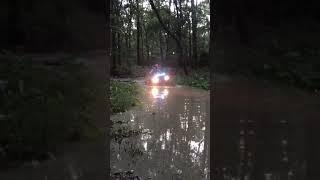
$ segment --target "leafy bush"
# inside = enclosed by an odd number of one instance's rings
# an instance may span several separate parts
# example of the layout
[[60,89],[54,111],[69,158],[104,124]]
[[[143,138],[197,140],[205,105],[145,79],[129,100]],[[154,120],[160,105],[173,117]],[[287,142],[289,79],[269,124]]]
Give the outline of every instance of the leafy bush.
[[177,84],[190,86],[193,87],[200,88],[202,89],[209,90],[209,80],[210,76],[209,75],[209,71],[204,69],[200,70],[191,72],[191,74],[187,76],[179,75],[175,77],[175,80]]
[[0,98],[2,102],[0,106],[0,113],[2,117],[0,123],[0,148],[4,149],[7,161],[18,160],[24,160],[38,158],[49,151],[54,151],[59,144],[67,140],[73,140],[82,136],[85,130],[92,126],[90,121],[92,117],[92,103],[95,95],[95,91],[90,83],[90,76],[81,65],[77,65],[68,63],[58,66],[50,67],[33,63],[29,59],[17,57],[8,57],[1,60],[0,69],[0,79],[2,83]]
[[132,81],[126,82],[122,82],[114,80],[111,80],[110,84],[110,88],[111,96],[110,94],[111,105],[111,109],[112,113],[124,112],[125,111],[129,108],[137,104],[138,100],[137,98],[138,92],[138,87],[136,83]]

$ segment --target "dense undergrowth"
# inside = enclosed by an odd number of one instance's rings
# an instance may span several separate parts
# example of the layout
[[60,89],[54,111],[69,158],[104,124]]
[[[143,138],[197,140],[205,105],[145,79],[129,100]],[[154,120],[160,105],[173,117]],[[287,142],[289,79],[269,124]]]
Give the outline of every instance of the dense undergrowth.
[[96,95],[95,87],[92,83],[91,76],[84,66],[79,64],[69,63],[70,61],[62,60],[63,64],[50,66],[32,62],[29,58],[13,56],[1,57],[0,70],[0,84],[1,90],[0,97],[1,101],[0,110],[0,163],[1,168],[5,168],[17,165],[23,161],[47,159],[48,152],[55,152],[59,145],[67,141],[79,140],[90,136],[96,129],[92,122],[93,103]]
[[175,77],[175,81],[177,84],[189,86],[206,90],[209,90],[209,80],[210,76],[209,71],[208,69],[201,69],[197,70],[192,70],[188,76],[179,74]]
[[110,94],[111,106],[111,111],[113,114],[116,113],[123,112],[127,110],[131,107],[136,105],[138,102],[138,97],[137,99],[138,91],[138,87],[136,83],[132,81],[124,82],[119,81],[115,80],[111,80],[110,84],[110,88],[111,96]]

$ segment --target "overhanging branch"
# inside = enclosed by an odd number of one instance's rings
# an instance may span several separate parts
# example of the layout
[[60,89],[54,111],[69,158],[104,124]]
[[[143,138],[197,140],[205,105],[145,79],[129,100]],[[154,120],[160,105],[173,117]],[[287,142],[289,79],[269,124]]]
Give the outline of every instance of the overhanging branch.
[[180,48],[182,48],[180,40],[179,40],[175,34],[170,31],[168,27],[164,24],[162,19],[159,13],[159,12],[155,6],[154,2],[152,1],[154,0],[149,0],[149,2],[152,8],[156,15],[158,20],[162,27],[167,33],[170,36],[174,39],[179,47]]

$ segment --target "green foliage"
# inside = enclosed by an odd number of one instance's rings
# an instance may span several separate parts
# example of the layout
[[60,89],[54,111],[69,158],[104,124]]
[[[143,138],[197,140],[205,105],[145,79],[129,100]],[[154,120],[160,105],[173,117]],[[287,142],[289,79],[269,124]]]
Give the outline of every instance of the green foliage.
[[185,85],[193,87],[200,88],[205,90],[209,90],[209,80],[210,76],[209,75],[209,71],[207,70],[199,70],[191,72],[191,74],[187,76],[181,75],[176,76],[175,79],[176,83],[181,85]]
[[111,109],[112,113],[124,112],[125,111],[129,108],[136,105],[138,102],[137,96],[138,94],[138,87],[136,83],[132,81],[126,82],[122,82],[114,80],[111,80],[110,84],[110,88],[111,96],[110,94],[111,105]]
[[92,116],[93,104],[96,92],[91,82],[90,76],[81,65],[66,63],[59,66],[51,67],[40,65],[36,65],[30,61],[30,59],[12,56],[2,60],[0,67],[0,80],[4,83],[0,97],[2,102],[0,106],[0,113],[3,117],[0,122],[0,147],[4,148],[7,155],[6,157],[9,161],[36,158],[41,154],[55,150],[57,146],[67,140],[76,140],[85,135],[85,129],[94,127],[91,122]]
[[[121,64],[125,64],[130,61],[133,65],[137,63],[137,27],[138,9],[140,16],[139,18],[141,23],[140,32],[140,48],[142,56],[142,65],[147,65],[155,61],[160,60],[162,52],[164,60],[170,59],[173,52],[177,52],[176,47],[176,43],[174,39],[168,35],[159,22],[154,11],[152,10],[148,1],[144,0],[139,1],[139,8],[137,8],[136,1],[123,1],[115,0],[113,12],[118,16],[113,16],[114,22],[112,26],[114,42],[113,55],[117,62],[121,62]],[[183,49],[188,49],[191,44],[189,44],[189,37],[192,33],[188,23],[190,19],[191,8],[190,4],[185,1],[181,1],[182,18],[177,18],[176,11],[169,7],[168,1],[159,1],[154,1],[156,8],[160,15],[163,22],[173,34],[179,34],[177,25],[181,24],[181,44],[183,45]],[[203,2],[199,2],[195,9],[197,21],[197,44],[198,52],[208,52],[209,34],[209,22],[207,17],[209,14],[209,4],[208,0]],[[112,75],[117,75],[117,72],[122,73],[129,73],[131,72],[124,67],[117,67],[115,71],[112,72]],[[174,6],[174,1],[172,1],[170,6]],[[114,64],[111,66],[120,66]],[[187,52],[185,56],[189,55]]]

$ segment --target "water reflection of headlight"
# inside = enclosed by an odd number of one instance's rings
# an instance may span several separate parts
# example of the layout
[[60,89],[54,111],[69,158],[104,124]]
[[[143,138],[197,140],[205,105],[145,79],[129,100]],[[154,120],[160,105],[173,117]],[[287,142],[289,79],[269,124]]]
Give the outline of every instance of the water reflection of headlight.
[[164,91],[164,95],[167,96],[169,92],[166,88]]
[[152,94],[153,98],[159,98],[164,99],[168,96],[169,92],[168,89],[166,89],[162,90],[156,87],[153,87],[151,91],[151,96]]
[[151,92],[154,97],[158,95],[159,93],[159,92],[158,88],[153,88]]

